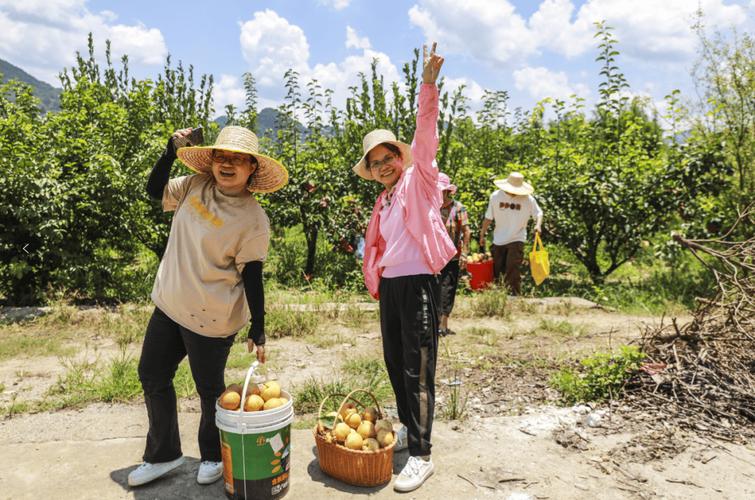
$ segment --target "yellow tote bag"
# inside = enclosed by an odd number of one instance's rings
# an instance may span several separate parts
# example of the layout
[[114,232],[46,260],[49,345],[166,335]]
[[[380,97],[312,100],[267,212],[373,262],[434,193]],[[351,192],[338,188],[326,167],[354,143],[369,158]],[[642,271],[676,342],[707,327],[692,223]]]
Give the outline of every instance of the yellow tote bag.
[[550,270],[548,254],[541,241],[539,233],[535,233],[535,241],[533,245],[532,250],[529,255],[529,261],[531,273],[536,285],[540,285],[550,274]]

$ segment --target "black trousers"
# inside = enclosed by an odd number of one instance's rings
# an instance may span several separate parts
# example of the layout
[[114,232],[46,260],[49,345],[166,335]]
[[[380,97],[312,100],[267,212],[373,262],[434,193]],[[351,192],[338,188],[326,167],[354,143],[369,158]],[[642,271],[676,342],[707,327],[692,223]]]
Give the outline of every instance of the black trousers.
[[437,347],[439,287],[437,277],[430,275],[414,275],[391,278],[382,278],[379,285],[380,303],[380,316],[384,358],[397,403],[399,418],[408,429],[408,448],[411,456],[430,455],[431,435],[434,413],[435,391],[434,381],[437,355]]
[[440,316],[450,316],[454,306],[460,271],[460,261],[455,259],[450,261],[441,271],[440,276]]
[[182,455],[177,415],[177,402],[173,379],[180,362],[187,354],[191,371],[201,402],[201,417],[198,434],[201,460],[221,461],[219,434],[215,421],[215,402],[225,388],[224,369],[235,335],[224,338],[213,338],[200,335],[186,329],[172,320],[156,307],[148,325],[139,362],[138,373],[143,388],[149,423],[149,428],[143,461],[153,463],[172,461]]

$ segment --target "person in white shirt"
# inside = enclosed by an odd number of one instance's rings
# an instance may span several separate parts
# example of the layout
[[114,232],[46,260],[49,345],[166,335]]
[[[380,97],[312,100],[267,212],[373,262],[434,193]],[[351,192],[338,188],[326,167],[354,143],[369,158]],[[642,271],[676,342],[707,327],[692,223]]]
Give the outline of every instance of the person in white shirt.
[[491,194],[481,229],[479,242],[481,250],[485,248],[486,236],[491,222],[495,222],[491,251],[494,262],[494,277],[497,281],[503,273],[505,283],[514,295],[519,295],[521,291],[521,279],[520,268],[523,258],[524,243],[527,238],[527,225],[530,218],[535,219],[535,232],[540,233],[543,213],[532,194],[534,190],[532,186],[524,181],[523,174],[516,172],[512,172],[507,179],[493,181],[499,189]]

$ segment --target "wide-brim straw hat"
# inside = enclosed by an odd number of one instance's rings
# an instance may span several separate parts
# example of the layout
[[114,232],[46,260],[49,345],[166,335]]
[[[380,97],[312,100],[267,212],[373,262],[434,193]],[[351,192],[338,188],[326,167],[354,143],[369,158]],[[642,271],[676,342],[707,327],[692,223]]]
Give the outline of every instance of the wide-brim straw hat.
[[494,180],[494,183],[498,188],[508,193],[516,195],[529,195],[534,192],[534,188],[528,183],[524,181],[524,176],[518,172],[513,172],[505,179]]
[[390,130],[378,129],[366,134],[363,140],[363,155],[359,161],[352,169],[356,173],[361,177],[372,181],[373,177],[369,168],[367,168],[366,157],[370,150],[379,145],[385,143],[391,144],[399,148],[403,162],[404,168],[412,164],[412,157],[411,148],[408,144],[398,141],[395,136]]
[[447,174],[443,173],[439,173],[437,183],[439,190],[444,191],[449,191],[453,194],[455,194],[457,190],[457,187],[451,183],[450,179]]
[[210,146],[202,146],[182,147],[177,150],[177,157],[190,168],[200,173],[211,173],[212,158],[213,150],[220,150],[248,154],[256,158],[258,165],[257,170],[253,173],[251,182],[247,189],[251,192],[258,193],[271,193],[280,189],[288,183],[288,173],[285,167],[278,161],[265,155],[259,153],[259,142],[256,134],[246,128],[238,126],[225,126],[220,132],[214,144]]

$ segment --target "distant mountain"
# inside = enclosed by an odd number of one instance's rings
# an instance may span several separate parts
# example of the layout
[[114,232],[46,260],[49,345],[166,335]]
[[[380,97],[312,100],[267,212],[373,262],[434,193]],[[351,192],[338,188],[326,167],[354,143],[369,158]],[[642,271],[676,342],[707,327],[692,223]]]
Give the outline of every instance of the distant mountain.
[[[272,137],[276,137],[278,131],[277,122],[279,113],[276,109],[267,107],[261,110],[257,116],[257,130],[254,132],[260,137],[267,135]],[[227,121],[227,117],[224,115],[213,120],[222,127],[226,125]],[[301,134],[306,134],[307,130],[305,126],[297,122],[297,128]]]
[[0,59],[0,73],[2,76],[2,82],[13,80],[21,81],[30,84],[33,88],[34,95],[41,100],[41,107],[45,112],[54,111],[59,111],[60,107],[60,98],[61,90],[50,85],[35,78],[20,68],[4,60]]

